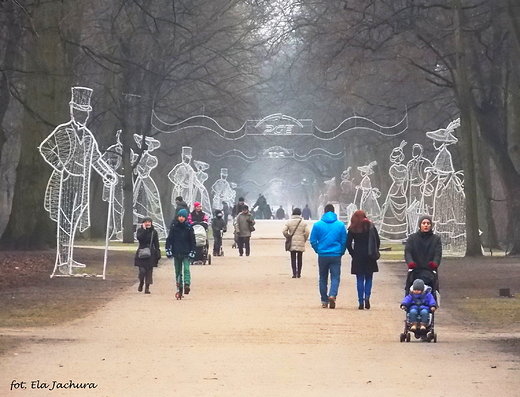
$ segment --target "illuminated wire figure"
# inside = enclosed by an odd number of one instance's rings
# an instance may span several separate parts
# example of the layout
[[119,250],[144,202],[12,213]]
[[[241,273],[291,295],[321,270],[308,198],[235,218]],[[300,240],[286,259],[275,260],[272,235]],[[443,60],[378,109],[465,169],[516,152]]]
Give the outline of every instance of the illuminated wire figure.
[[447,148],[450,145],[458,142],[458,140],[452,133],[456,128],[460,126],[460,118],[448,124],[447,128],[425,133],[426,136],[433,140],[433,144],[438,153],[431,168],[430,166],[424,170],[431,173],[429,182],[434,186],[433,200],[433,212],[432,217],[436,233],[440,235],[443,243],[443,250],[452,254],[464,254],[466,247],[465,214],[465,199],[463,175],[462,171],[455,172],[451,154]]
[[385,238],[391,240],[404,240],[407,235],[407,216],[408,200],[407,196],[408,176],[408,171],[406,165],[402,164],[405,157],[403,149],[407,142],[403,140],[399,146],[393,149],[389,159],[393,164],[389,167],[389,172],[392,182],[383,205],[381,213],[381,222],[379,228],[379,234],[381,238]]
[[431,182],[427,182],[430,178],[430,172],[425,170],[432,167],[431,161],[423,156],[423,145],[415,143],[412,148],[412,157],[407,164],[408,182],[408,199],[407,220],[408,228],[407,235],[417,232],[417,226],[420,215],[427,214],[431,215],[433,211],[433,187]]
[[[144,149],[138,165],[134,168],[134,172],[137,176],[134,182],[133,191],[133,207],[134,217],[133,224],[140,225],[144,217],[150,217],[157,232],[159,238],[167,238],[167,233],[158,189],[150,174],[153,169],[157,167],[158,163],[157,157],[149,153],[160,147],[160,142],[152,137],[145,137],[145,147],[143,148],[142,141],[142,136],[138,134],[134,134],[134,139],[139,148]],[[138,160],[138,155],[132,151],[132,162],[134,163]]]
[[222,209],[223,202],[227,203],[229,207],[232,207],[234,203],[236,195],[236,191],[233,189],[231,184],[227,181],[228,173],[228,168],[221,168],[221,175],[220,179],[216,180],[211,188],[213,196],[213,210]]
[[195,201],[194,187],[196,184],[197,178],[195,172],[190,163],[192,158],[192,147],[182,147],[181,156],[181,163],[178,164],[169,172],[168,177],[172,183],[173,187],[171,199],[171,203],[175,206],[175,198],[179,196],[183,197],[184,201],[190,205]]
[[122,163],[122,144],[120,140],[121,129],[116,134],[116,143],[109,147],[106,150],[102,157],[103,159],[118,176],[118,182],[112,187],[113,193],[111,197],[111,187],[105,185],[103,188],[103,194],[102,199],[107,202],[112,201],[110,206],[112,210],[110,219],[109,232],[109,239],[119,240],[123,240],[123,223],[124,207],[123,202],[124,198],[123,191],[123,175],[117,172],[120,170]]
[[53,170],[46,189],[44,207],[50,214],[51,219],[57,222],[57,252],[55,266],[51,276],[52,278],[58,269],[61,274],[74,275],[74,268],[85,268],[84,264],[78,262],[73,259],[74,242],[77,230],[83,233],[90,225],[90,190],[91,170],[94,169],[103,179],[104,186],[111,186],[116,184],[118,180],[117,175],[103,159],[95,138],[90,130],[85,126],[92,109],[91,104],[92,89],[84,87],[72,87],[72,97],[70,103],[70,121],[57,127],[39,146],[39,150],[46,162],[52,166]]
[[373,167],[378,164],[375,160],[366,165],[357,167],[361,174],[362,179],[359,185],[356,186],[356,194],[354,203],[358,209],[361,209],[365,211],[367,218],[371,219],[374,224],[377,225],[380,218],[381,210],[378,200],[380,196],[380,192],[378,188],[372,187],[371,180],[369,175],[373,174]]
[[208,180],[208,175],[205,171],[209,168],[209,164],[198,160],[194,160],[194,164],[197,171],[195,172],[196,180],[195,178],[194,195],[193,202],[201,202],[203,210],[211,213],[211,203],[210,199],[209,194],[204,184]]

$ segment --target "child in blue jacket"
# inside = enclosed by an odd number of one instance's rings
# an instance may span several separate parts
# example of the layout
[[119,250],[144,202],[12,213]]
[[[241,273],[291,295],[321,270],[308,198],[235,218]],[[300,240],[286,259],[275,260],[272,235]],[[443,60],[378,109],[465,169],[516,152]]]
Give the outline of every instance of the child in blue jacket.
[[436,301],[429,289],[425,289],[425,285],[423,279],[415,279],[411,288],[412,292],[405,297],[401,303],[401,308],[408,311],[409,315],[409,321],[411,324],[410,331],[416,331],[420,319],[420,323],[419,330],[425,330],[428,324],[430,312],[434,312],[437,307]]

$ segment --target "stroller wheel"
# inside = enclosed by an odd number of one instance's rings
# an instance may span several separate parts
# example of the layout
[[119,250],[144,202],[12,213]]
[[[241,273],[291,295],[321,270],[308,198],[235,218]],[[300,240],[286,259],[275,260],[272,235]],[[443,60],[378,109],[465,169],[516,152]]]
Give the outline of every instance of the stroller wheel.
[[411,337],[410,333],[407,333],[406,336],[406,342],[410,342],[411,338]]
[[433,333],[433,342],[436,343],[437,343],[437,334],[435,333]]
[[405,341],[406,337],[407,336],[403,333],[401,333],[400,336],[400,341],[401,343]]
[[211,265],[211,254],[208,254],[208,258],[207,259],[208,261],[208,265]]

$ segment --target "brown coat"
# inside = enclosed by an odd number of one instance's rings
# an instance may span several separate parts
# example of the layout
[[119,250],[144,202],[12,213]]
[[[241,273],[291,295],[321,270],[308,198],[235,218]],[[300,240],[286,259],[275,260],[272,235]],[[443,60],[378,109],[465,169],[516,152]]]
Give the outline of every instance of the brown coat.
[[[297,215],[293,215],[287,222],[284,227],[282,231],[283,235],[287,238],[294,232],[293,238],[292,236],[290,251],[294,251],[305,252],[306,241],[308,240],[310,234],[310,230],[306,222],[302,218],[302,216]],[[301,220],[300,224],[297,223]],[[297,230],[295,229],[298,224]]]

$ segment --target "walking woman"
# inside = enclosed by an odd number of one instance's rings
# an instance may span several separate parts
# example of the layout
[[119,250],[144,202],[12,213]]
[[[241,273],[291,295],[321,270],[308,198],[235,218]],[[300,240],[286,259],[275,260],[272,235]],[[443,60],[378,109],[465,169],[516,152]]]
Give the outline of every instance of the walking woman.
[[[370,299],[373,281],[373,273],[378,271],[377,259],[379,255],[380,240],[376,229],[363,210],[356,210],[352,216],[350,225],[348,228],[347,245],[347,249],[352,258],[351,274],[355,274],[357,281],[357,289],[359,306],[359,310],[370,309]],[[372,238],[373,245],[369,242]]]
[[303,252],[305,251],[305,245],[310,235],[310,231],[306,223],[301,216],[302,212],[300,208],[293,208],[292,216],[286,224],[282,232],[286,239],[290,238],[291,240],[289,251],[291,256],[292,278],[300,278],[301,276]]
[[[150,294],[149,286],[153,283],[153,268],[158,266],[158,262],[161,257],[158,235],[152,224],[152,217],[144,217],[143,220],[142,226],[137,230],[136,235],[139,245],[138,249],[137,249],[133,265],[139,267],[139,273],[138,277],[139,281],[138,291],[143,292],[143,286],[145,286],[145,294]],[[140,251],[147,248],[150,248],[150,256],[146,257],[140,257]]]

